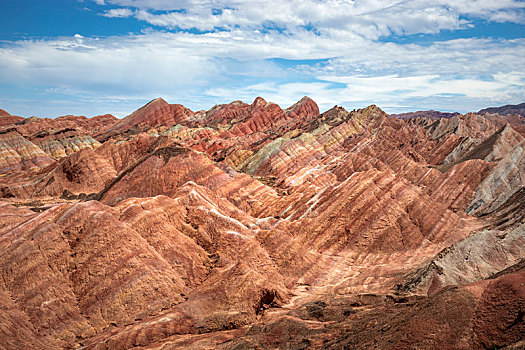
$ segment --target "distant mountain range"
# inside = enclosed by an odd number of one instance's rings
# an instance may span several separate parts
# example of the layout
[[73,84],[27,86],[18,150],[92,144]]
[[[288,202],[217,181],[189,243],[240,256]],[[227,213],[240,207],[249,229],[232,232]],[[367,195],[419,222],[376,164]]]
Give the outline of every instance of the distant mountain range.
[[[428,110],[424,111],[411,112],[396,114],[390,114],[390,116],[400,119],[404,120],[421,117],[429,119],[448,119],[452,117],[461,114],[457,112],[448,113],[450,112],[443,112],[432,110]],[[517,114],[525,117],[525,103],[515,105],[507,105],[499,107],[491,107],[483,109],[477,112],[477,114],[498,114],[501,116],[505,116],[511,114]]]
[[[478,115],[482,115],[487,119],[499,126],[502,126],[508,123],[517,131],[524,135],[525,135],[525,103],[515,105],[508,105],[500,107],[494,107],[483,109],[476,113]],[[390,116],[398,119],[407,120],[418,118],[423,118],[432,120],[449,119],[462,114],[456,112],[452,113],[430,110],[428,111],[421,111],[396,114],[391,114]],[[470,113],[466,115],[474,115],[474,113]]]
[[428,110],[430,111],[424,111],[410,112],[398,114],[391,114],[390,116],[400,119],[406,120],[420,117],[430,119],[448,119],[452,117],[461,114],[456,112],[452,113],[443,112],[432,110]]
[[492,107],[480,110],[478,113],[479,114],[491,113],[492,114],[496,113],[502,115],[514,114],[518,114],[524,116],[525,116],[525,103],[520,103],[522,104],[512,105],[507,105],[500,107]]

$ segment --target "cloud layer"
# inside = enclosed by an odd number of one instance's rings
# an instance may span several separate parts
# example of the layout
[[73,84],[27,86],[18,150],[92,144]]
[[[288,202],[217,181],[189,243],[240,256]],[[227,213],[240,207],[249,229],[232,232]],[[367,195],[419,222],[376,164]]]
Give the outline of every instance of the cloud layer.
[[[135,103],[158,96],[198,109],[240,98],[248,100],[260,95],[283,105],[291,104],[305,94],[312,96],[325,109],[337,104],[352,108],[374,102],[389,111],[435,108],[463,111],[474,110],[494,104],[522,102],[525,98],[525,39],[485,38],[441,39],[439,33],[469,30],[475,23],[524,23],[524,6],[522,1],[504,0],[498,2],[481,0],[401,1],[321,1],[309,0],[278,2],[244,0],[227,1],[97,0],[97,11],[109,21],[125,18],[140,21],[152,27],[142,32],[123,36],[93,37],[75,36],[3,43],[0,47],[0,83],[14,86],[33,87],[43,94],[67,96],[74,101],[99,101],[93,115],[103,108],[121,104],[117,112],[125,114],[138,107]],[[398,41],[399,36],[415,40]]]
[[[373,39],[393,34],[402,35],[422,33],[437,33],[442,30],[453,30],[467,27],[470,22],[464,18],[479,18],[489,21],[524,23],[524,2],[517,0],[502,0],[498,1],[478,0],[413,0],[409,1],[391,0],[346,1],[338,0],[291,0],[279,2],[246,0],[232,1],[169,1],[147,0],[108,0],[107,3],[128,7],[108,10],[105,15],[113,16],[120,11],[121,16],[125,10],[127,16],[133,16],[154,25],[170,28],[209,30],[220,29],[258,29],[271,27],[283,29],[292,33],[302,27],[314,28],[319,34],[330,36],[338,32],[352,33]],[[167,12],[155,14],[154,10],[162,10]]]

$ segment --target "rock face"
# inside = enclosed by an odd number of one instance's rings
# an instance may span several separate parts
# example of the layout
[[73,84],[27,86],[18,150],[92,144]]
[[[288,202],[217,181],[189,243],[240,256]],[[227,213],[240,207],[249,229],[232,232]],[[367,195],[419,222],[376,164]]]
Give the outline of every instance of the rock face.
[[93,149],[98,148],[101,144],[90,135],[84,135],[73,129],[63,129],[54,132],[44,131],[37,134],[29,138],[32,142],[38,146],[47,154],[54,159],[58,160],[84,148],[89,148]]
[[26,137],[36,137],[42,133],[56,133],[62,131],[76,130],[81,134],[94,136],[101,133],[114,124],[117,123],[118,119],[111,115],[107,114],[107,115],[98,116],[91,118],[87,118],[83,116],[73,116],[71,115],[59,117],[54,119],[33,117],[21,120],[12,126],[21,134]]
[[145,130],[159,125],[172,126],[180,122],[193,115],[195,113],[181,105],[171,105],[161,98],[158,98],[151,101],[141,108],[125,118],[121,120],[110,128],[102,135],[100,136],[101,140],[105,140],[111,137],[127,132],[135,132]]
[[8,113],[4,110],[0,109],[0,128],[14,124],[15,124],[19,122],[24,119],[24,118],[16,116],[13,116]]
[[0,343],[7,349],[48,348],[126,349],[131,348],[231,348],[482,349],[521,346],[525,329],[525,183],[524,138],[517,123],[496,114],[439,115],[435,112],[417,112],[409,116],[391,117],[375,105],[349,112],[337,106],[321,114],[315,102],[306,96],[286,110],[258,96],[251,104],[237,101],[196,112],[157,98],[120,121],[111,116],[12,119],[4,112],[0,142]]
[[496,114],[484,114],[484,117],[491,121],[495,124],[501,126],[508,124],[510,124],[514,130],[518,132],[523,136],[525,136],[525,111],[522,111],[521,114],[507,114],[503,116]]
[[303,119],[310,117],[315,117],[319,115],[319,109],[316,103],[309,97],[305,96],[299,101],[297,103],[286,109],[286,114],[294,118],[298,118]]
[[104,189],[105,184],[110,182],[117,174],[115,170],[109,162],[102,156],[94,152],[89,148],[85,148],[62,160],[58,166],[51,171],[40,178],[31,182],[9,187],[7,190],[10,194],[18,198],[25,199],[43,197],[47,196],[58,197],[65,199],[77,197],[85,198],[87,194],[94,194]]
[[15,171],[32,171],[43,168],[55,162],[52,159],[36,145],[26,139],[15,130],[6,130],[0,134],[0,173],[4,174]]

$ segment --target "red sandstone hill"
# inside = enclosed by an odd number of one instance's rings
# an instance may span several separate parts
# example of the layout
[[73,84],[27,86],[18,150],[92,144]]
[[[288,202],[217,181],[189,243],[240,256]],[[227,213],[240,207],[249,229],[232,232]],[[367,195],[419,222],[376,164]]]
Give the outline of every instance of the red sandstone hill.
[[4,110],[0,109],[0,128],[5,126],[8,125],[16,124],[18,122],[24,119],[24,118],[16,116],[13,116],[8,113]]
[[161,98],[156,98],[144,106],[125,118],[121,120],[106,131],[100,138],[104,140],[117,135],[128,132],[137,133],[135,132],[146,130],[152,127],[161,125],[166,126],[171,126],[181,122],[194,114],[192,111],[179,104],[171,105]]
[[82,134],[94,136],[104,131],[118,121],[118,119],[111,115],[107,114],[105,115],[97,116],[92,118],[88,118],[84,116],[73,116],[71,115],[58,117],[54,119],[48,118],[42,118],[32,117],[18,121],[13,127],[21,134],[26,137],[33,137],[42,132],[68,130],[70,129],[79,130]]
[[196,112],[157,98],[120,121],[108,115],[91,118],[66,116],[55,119],[12,118],[4,112],[0,142],[0,347],[8,349],[118,349],[141,348],[178,349],[354,348],[359,349],[481,349],[523,346],[525,303],[525,141],[517,119],[486,113],[434,118],[435,114],[396,119],[375,106],[349,111],[337,106],[321,114],[316,103],[307,97],[286,109],[258,97],[251,104],[237,101]]

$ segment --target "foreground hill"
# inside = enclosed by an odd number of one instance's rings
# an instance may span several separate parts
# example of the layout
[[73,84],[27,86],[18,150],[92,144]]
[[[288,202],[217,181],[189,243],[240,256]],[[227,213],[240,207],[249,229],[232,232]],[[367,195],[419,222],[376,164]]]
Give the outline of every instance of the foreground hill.
[[7,119],[0,135],[0,339],[6,349],[49,348],[125,349],[135,347],[169,349],[182,348],[240,348],[475,349],[523,346],[525,303],[525,137],[506,117],[495,114],[459,114],[444,118],[419,116],[403,119],[391,117],[374,105],[351,112],[337,106],[321,114],[316,103],[306,96],[286,110],[259,97],[250,104],[238,101],[195,112],[157,98],[120,121],[111,116],[46,119]]

